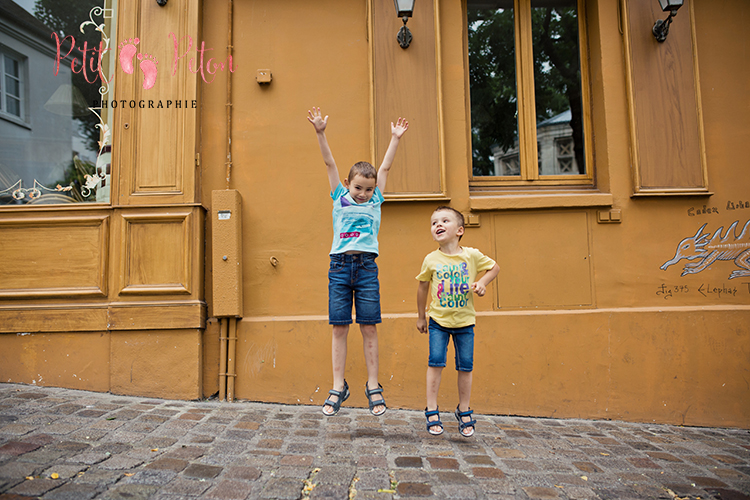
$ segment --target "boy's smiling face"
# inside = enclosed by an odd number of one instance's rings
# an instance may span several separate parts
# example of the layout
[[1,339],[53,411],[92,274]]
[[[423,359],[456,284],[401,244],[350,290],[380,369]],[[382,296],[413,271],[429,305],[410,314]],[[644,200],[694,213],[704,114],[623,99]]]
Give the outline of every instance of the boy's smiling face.
[[431,219],[431,233],[434,240],[440,244],[446,243],[454,239],[457,241],[460,236],[464,234],[464,227],[460,225],[457,217],[451,211],[445,210],[440,210],[433,213]]
[[367,178],[357,173],[350,182],[348,178],[344,180],[344,186],[348,189],[349,193],[356,203],[360,204],[368,202],[372,198],[376,184],[376,178]]

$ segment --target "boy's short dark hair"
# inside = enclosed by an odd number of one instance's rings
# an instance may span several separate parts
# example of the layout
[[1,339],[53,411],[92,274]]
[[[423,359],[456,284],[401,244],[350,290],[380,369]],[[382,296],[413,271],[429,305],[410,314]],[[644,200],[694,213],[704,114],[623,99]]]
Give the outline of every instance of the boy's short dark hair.
[[[449,206],[441,205],[436,208],[433,213],[440,211],[449,211],[455,215],[459,226],[465,228],[465,222],[463,214],[457,210]],[[459,242],[461,238],[464,235],[459,235]]]
[[365,178],[372,179],[377,179],[377,172],[373,165],[368,162],[361,161],[354,164],[351,168],[348,177],[349,183],[353,180],[356,175],[360,175]]

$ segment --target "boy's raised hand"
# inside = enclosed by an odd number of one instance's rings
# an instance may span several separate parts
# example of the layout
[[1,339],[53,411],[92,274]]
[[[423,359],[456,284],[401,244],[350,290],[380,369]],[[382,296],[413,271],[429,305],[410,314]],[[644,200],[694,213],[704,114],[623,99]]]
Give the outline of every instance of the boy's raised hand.
[[308,110],[308,121],[313,124],[313,125],[317,134],[324,131],[327,125],[328,116],[326,114],[325,118],[322,118],[320,108],[313,107],[311,110]]
[[392,135],[399,139],[401,138],[408,128],[409,125],[407,119],[399,117],[395,126],[391,121],[391,127]]

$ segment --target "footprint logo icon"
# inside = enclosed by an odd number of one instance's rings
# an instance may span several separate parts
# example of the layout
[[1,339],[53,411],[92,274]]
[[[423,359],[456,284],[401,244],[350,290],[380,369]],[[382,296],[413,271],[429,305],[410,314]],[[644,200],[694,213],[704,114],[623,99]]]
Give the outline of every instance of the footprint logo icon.
[[132,74],[134,70],[133,59],[137,50],[136,47],[140,41],[138,37],[133,39],[129,39],[120,43],[118,48],[119,50],[119,60],[122,70],[127,74]]
[[137,58],[141,61],[139,66],[144,75],[143,86],[144,91],[151,88],[154,86],[158,72],[157,67],[158,61],[152,56],[148,54],[138,54]]

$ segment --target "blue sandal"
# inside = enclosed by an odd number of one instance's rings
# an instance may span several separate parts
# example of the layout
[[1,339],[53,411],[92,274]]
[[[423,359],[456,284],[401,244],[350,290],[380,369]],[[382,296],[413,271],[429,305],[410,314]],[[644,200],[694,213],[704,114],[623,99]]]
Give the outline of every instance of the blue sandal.
[[[323,409],[322,410],[324,415],[329,416],[335,416],[338,412],[341,406],[341,404],[349,398],[350,394],[349,388],[345,379],[344,381],[344,387],[342,391],[330,390],[328,394],[338,397],[337,401],[333,401],[329,399],[325,400]],[[334,409],[332,413],[328,413],[324,411],[325,406],[330,406]]]
[[[443,425],[439,417],[439,407],[435,410],[429,410],[425,407],[425,416],[427,420],[427,429],[430,434],[436,436],[441,435],[444,431]],[[429,418],[431,417],[437,415],[439,419],[432,421]],[[431,429],[436,426],[439,426],[439,431],[436,432]]]
[[[473,418],[468,422],[463,421],[462,417],[470,417],[470,419],[473,412],[470,408],[467,412],[460,412],[458,405],[454,413],[459,423],[459,431],[462,436],[467,438],[473,436],[475,430],[475,426],[477,422]],[[463,430],[470,427],[471,428],[469,433],[464,433]]]
[[[366,382],[365,387],[365,393],[369,402],[369,408],[371,413],[375,416],[380,416],[384,414],[387,408],[386,407],[385,400],[382,395],[383,389],[381,384],[378,384],[378,388],[371,390],[369,390]],[[373,408],[377,406],[382,406],[384,407],[383,411],[379,413],[374,413]],[[381,394],[381,399],[374,402],[371,396],[375,394]]]

